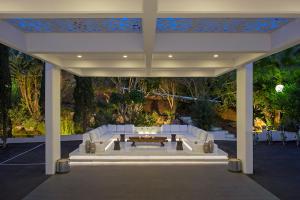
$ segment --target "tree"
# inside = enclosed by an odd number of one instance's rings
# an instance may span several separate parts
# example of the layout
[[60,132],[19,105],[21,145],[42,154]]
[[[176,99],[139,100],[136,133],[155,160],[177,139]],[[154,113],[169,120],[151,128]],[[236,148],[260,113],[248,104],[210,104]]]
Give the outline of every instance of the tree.
[[175,95],[177,95],[178,83],[176,79],[161,79],[160,85],[159,86],[159,90],[162,94],[167,100],[168,102],[169,108],[172,114],[175,114],[176,110],[176,104]]
[[216,112],[213,103],[206,98],[199,98],[192,106],[191,113],[192,119],[194,124],[200,128],[205,130],[209,130],[213,125],[215,125],[217,114],[216,116]]
[[[284,118],[291,120],[297,120],[295,117],[294,111],[299,113],[299,111],[295,111],[295,108],[297,108],[297,103],[299,100],[299,96],[295,96],[297,93],[297,87],[296,83],[300,78],[300,45],[281,52],[268,57],[262,59],[256,62],[254,66],[254,117],[259,118],[266,122],[268,125],[277,126],[280,124],[281,114],[284,113]],[[286,87],[282,93],[277,93],[275,90],[275,86],[278,84],[282,84]]]
[[17,51],[11,50],[10,55],[10,66],[12,78],[15,80],[18,86],[21,97],[21,102],[25,107],[31,118],[36,121],[40,121],[42,120],[40,104],[41,86],[42,75],[43,65],[40,61]]
[[92,78],[86,77],[81,77],[75,76],[76,85],[74,91],[73,95],[75,103],[74,108],[75,111],[73,119],[77,127],[78,128],[82,130],[84,132],[86,131],[89,125],[89,120],[93,113],[94,105],[94,92],[92,82]]
[[0,45],[0,98],[0,122],[1,128],[0,126],[0,131],[2,142],[2,146],[4,149],[7,145],[7,137],[11,136],[12,128],[11,119],[10,121],[9,114],[9,110],[11,107],[11,78],[9,66],[9,48],[1,44]]

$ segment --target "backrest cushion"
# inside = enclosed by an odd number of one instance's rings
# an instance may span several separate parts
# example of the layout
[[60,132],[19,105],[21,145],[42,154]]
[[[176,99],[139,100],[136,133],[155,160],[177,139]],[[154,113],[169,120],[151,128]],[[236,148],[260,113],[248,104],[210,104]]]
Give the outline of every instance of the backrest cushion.
[[176,133],[180,132],[180,125],[170,125],[171,127],[171,132]]
[[119,133],[124,133],[125,130],[125,126],[123,125],[116,125],[116,131]]
[[182,133],[186,134],[188,131],[188,126],[186,125],[180,125],[179,128],[181,133]]
[[89,132],[91,142],[97,142],[99,139],[95,131],[93,130]]
[[169,125],[162,125],[162,127],[161,128],[163,133],[170,133],[171,131],[171,126]]
[[89,133],[86,133],[82,135],[82,137],[83,143],[84,143],[89,140],[90,140],[90,136]]
[[125,126],[124,124],[124,132],[126,133],[133,134],[134,132],[134,125],[130,124],[126,124]]

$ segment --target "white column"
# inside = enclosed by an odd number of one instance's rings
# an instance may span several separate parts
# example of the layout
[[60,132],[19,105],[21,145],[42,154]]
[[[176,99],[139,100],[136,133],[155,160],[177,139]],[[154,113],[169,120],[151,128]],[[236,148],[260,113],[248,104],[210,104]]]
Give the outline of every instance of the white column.
[[242,162],[242,167],[243,173],[248,174],[253,174],[253,140],[252,136],[253,118],[253,65],[252,63],[237,69],[237,156]]
[[57,67],[53,66],[52,64],[46,63],[46,67],[45,72],[46,72],[45,83],[45,113],[46,135],[46,139],[45,143],[46,147],[45,151],[46,163],[46,168],[45,170],[47,175],[55,174],[55,166],[56,160],[61,157],[60,140],[60,103],[61,105],[60,96],[60,90],[61,70]]

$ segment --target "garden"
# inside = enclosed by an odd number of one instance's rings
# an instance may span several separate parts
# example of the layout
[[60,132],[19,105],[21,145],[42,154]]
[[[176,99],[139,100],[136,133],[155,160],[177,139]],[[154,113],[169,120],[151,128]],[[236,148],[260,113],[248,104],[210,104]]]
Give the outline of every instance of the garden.
[[[209,130],[215,127],[221,127],[235,133],[236,109],[236,72],[232,71],[216,78],[161,78],[109,77],[102,78],[86,77],[77,77],[63,70],[61,89],[61,134],[66,135],[83,133],[92,128],[107,124],[133,124],[137,126],[159,126],[165,124],[173,124],[186,123],[182,117],[191,118],[193,124],[205,130]],[[31,137],[45,134],[44,110],[45,106],[45,63],[0,44],[0,134],[5,147],[6,137]],[[300,45],[262,59],[254,63],[254,94],[253,98],[254,122],[254,129],[259,130],[266,126],[279,127],[285,127],[286,130],[295,131],[300,120]]]

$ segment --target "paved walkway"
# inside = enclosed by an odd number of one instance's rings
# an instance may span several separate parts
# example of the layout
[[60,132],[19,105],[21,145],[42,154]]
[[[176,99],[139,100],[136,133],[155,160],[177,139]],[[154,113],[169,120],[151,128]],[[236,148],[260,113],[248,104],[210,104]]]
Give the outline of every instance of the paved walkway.
[[117,166],[73,167],[71,173],[63,175],[56,175],[51,177],[29,194],[25,199],[29,200],[34,199],[39,200],[56,199],[66,199],[97,199],[114,200],[118,199],[123,200],[133,200],[137,199],[142,200],[161,200],[175,200],[223,199],[238,200],[247,199],[252,200],[259,199],[263,200],[274,199],[278,199],[273,195],[246,175],[227,172],[225,165],[204,165],[178,166]]

